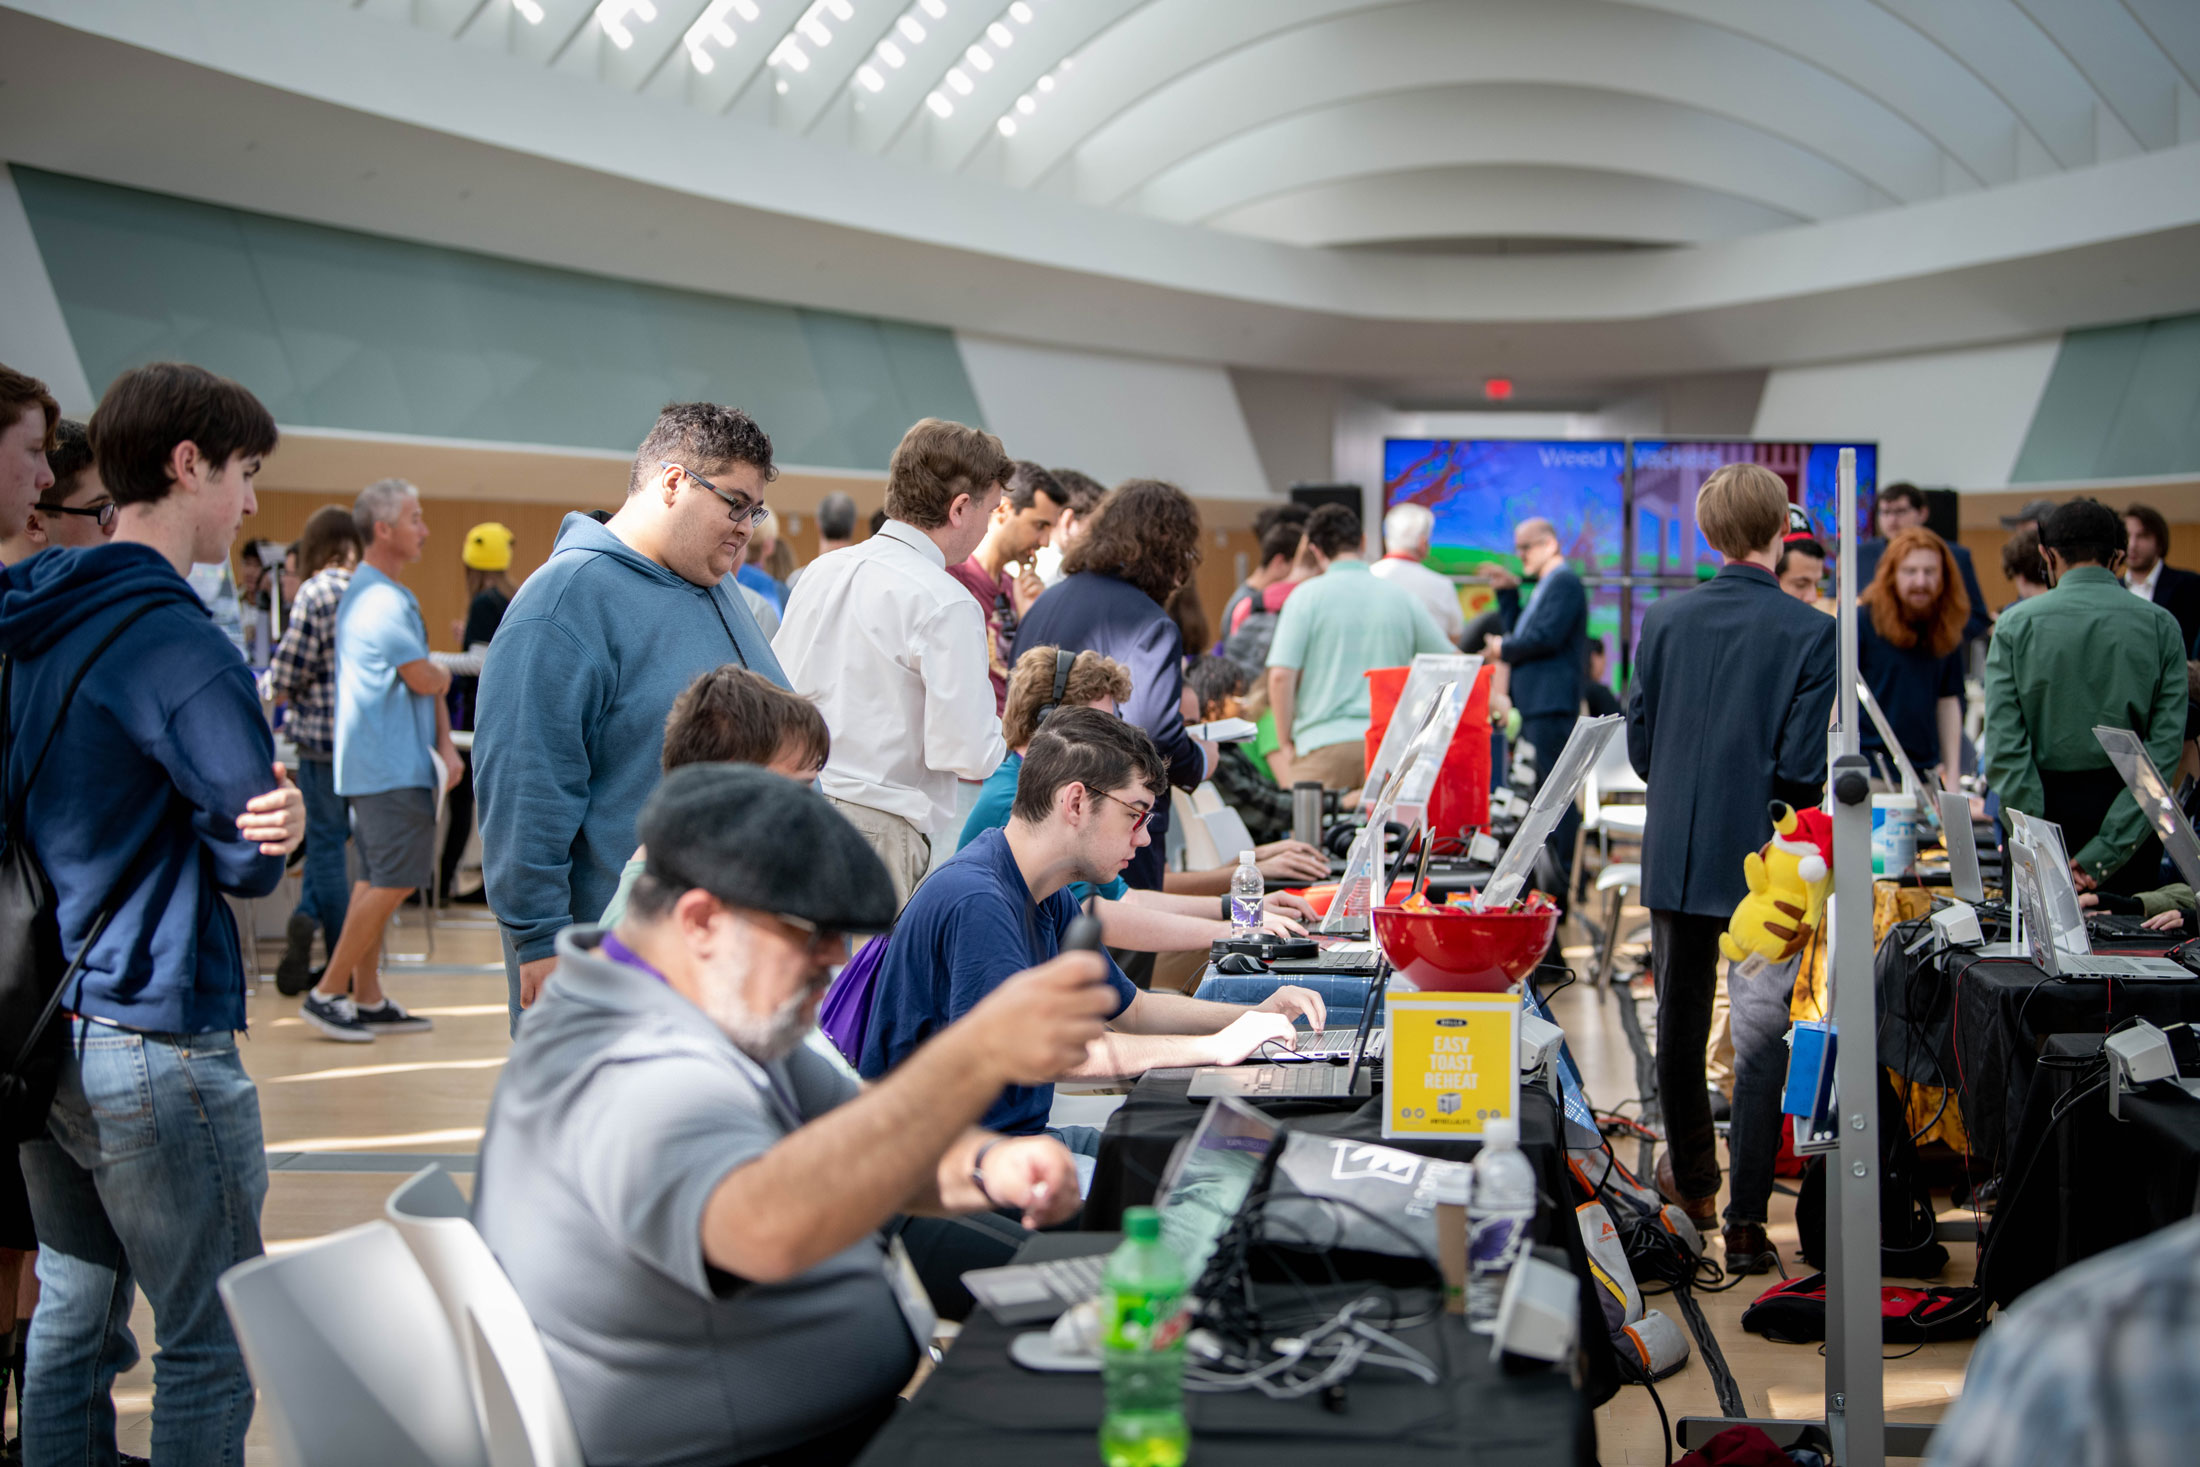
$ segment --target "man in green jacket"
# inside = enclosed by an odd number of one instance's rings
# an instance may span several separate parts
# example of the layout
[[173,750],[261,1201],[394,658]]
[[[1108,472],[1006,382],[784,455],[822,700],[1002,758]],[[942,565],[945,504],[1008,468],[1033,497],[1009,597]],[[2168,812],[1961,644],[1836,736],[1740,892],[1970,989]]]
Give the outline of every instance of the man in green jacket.
[[2117,578],[2126,548],[2126,527],[2112,510],[2090,498],[2059,506],[2041,525],[2042,550],[2054,589],[2011,606],[1995,627],[1986,667],[1986,776],[2005,806],[2060,824],[2079,886],[2129,895],[2158,888],[2161,847],[2092,731],[2099,725],[2127,728],[2139,735],[2166,782],[2174,779],[2186,725],[2187,685],[2179,626],[2168,612],[2131,594]]

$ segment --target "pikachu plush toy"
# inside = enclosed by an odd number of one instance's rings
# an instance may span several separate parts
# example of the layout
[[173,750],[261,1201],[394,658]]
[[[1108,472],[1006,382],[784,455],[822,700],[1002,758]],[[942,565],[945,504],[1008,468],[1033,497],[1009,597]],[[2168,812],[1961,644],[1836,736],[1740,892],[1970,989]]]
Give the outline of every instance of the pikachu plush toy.
[[1785,961],[1801,950],[1821,923],[1824,901],[1831,884],[1831,818],[1819,809],[1799,812],[1776,800],[1769,808],[1775,835],[1760,851],[1745,856],[1744,868],[1748,891],[1719,939],[1721,952],[1734,963],[1755,951],[1771,962]]

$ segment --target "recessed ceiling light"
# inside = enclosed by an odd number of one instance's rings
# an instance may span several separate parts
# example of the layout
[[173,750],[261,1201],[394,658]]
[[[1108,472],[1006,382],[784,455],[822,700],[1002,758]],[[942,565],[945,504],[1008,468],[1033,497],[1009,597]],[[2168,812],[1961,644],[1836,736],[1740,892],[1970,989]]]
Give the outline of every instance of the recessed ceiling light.
[[968,96],[974,91],[974,85],[970,78],[958,68],[951,68],[946,74],[946,80],[951,87],[961,95]]
[[944,0],[919,0],[922,9],[935,20],[943,18],[947,12],[947,5]]
[[1022,0],[1018,0],[1009,7],[1009,15],[1020,24],[1029,24],[1034,18],[1034,14],[1029,5]]
[[939,92],[935,91],[926,96],[926,104],[932,112],[943,119],[952,115],[953,107],[951,101]]
[[710,74],[715,68],[715,62],[708,52],[698,47],[689,50],[692,67],[700,74]]
[[966,50],[966,58],[975,69],[982,73],[990,71],[994,64],[993,56],[980,45],[973,45]]
[[1014,34],[1004,25],[997,21],[989,24],[987,28],[987,35],[996,46],[1006,49],[1014,44]]
[[885,85],[884,77],[874,68],[868,65],[857,68],[856,80],[867,89],[874,93],[882,91]]
[[996,127],[1002,136],[1007,137],[1015,135],[1017,128],[1015,120],[1006,116],[997,119]]
[[1036,83],[1037,90],[1043,93],[1050,93],[1055,87],[1055,81],[1052,75],[1042,75]]
[[922,25],[912,16],[904,15],[897,22],[897,28],[903,36],[913,44],[920,44],[926,39],[926,33]]
[[546,16],[537,0],[512,0],[512,8],[531,25],[540,25]]
[[1036,110],[1036,100],[1027,94],[1017,98],[1015,105],[1017,111],[1027,116],[1032,115]]
[[790,90],[790,83],[783,77],[776,80],[775,89],[778,95],[787,95]]
[[844,22],[851,20],[854,16],[854,9],[848,0],[826,0],[827,7],[840,20]]
[[876,48],[877,54],[891,66],[897,68],[902,67],[906,61],[905,53],[890,40],[881,40]]
[[796,28],[821,48],[829,45],[832,38],[831,32],[815,14],[803,16]]

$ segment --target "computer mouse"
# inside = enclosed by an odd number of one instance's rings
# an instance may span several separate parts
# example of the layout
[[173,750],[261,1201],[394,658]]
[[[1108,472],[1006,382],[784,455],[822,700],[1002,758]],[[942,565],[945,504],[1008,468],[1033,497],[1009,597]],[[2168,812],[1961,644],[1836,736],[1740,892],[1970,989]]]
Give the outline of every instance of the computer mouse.
[[1230,953],[1223,956],[1216,964],[1217,972],[1236,975],[1256,975],[1264,973],[1266,969],[1259,959],[1247,953]]

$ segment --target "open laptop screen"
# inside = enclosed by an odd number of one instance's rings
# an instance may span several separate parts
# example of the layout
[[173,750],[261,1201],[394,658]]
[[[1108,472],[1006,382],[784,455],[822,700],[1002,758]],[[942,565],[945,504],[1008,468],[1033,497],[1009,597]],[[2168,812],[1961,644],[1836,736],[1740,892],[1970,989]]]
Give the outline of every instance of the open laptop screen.
[[1187,1279],[1200,1277],[1222,1234],[1243,1207],[1280,1133],[1279,1125],[1245,1103],[1226,1097],[1211,1101],[1195,1132],[1173,1163],[1156,1197],[1161,1235],[1184,1263]]
[[2142,814],[2161,839],[2168,854],[2187,884],[2200,891],[2200,841],[2141,741],[2131,730],[2098,726],[2093,730],[2129,789]]

